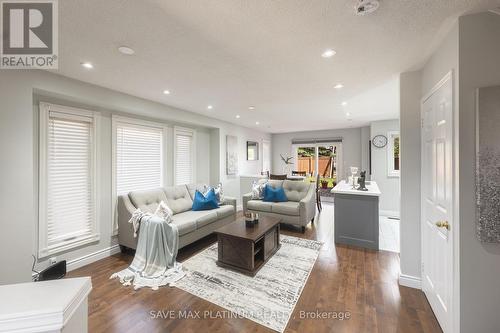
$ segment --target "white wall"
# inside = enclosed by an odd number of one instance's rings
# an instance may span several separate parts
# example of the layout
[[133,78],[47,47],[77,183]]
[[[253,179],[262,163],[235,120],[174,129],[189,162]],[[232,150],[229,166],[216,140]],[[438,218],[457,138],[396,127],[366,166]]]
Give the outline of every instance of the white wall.
[[[377,148],[372,145],[371,149],[372,155],[372,169],[371,180],[376,181],[382,194],[380,198],[379,208],[382,215],[399,216],[400,208],[400,194],[399,177],[388,176],[388,169],[387,152],[389,148],[389,143],[384,148]],[[399,123],[399,119],[376,121],[371,123],[370,128],[370,134],[372,139],[377,135],[383,135],[389,138],[388,136],[388,132],[393,131],[399,131],[400,127]]]
[[459,22],[459,66],[460,70],[459,95],[460,100],[459,111],[459,160],[460,164],[459,177],[460,195],[459,199],[460,229],[460,260],[461,332],[500,332],[500,244],[490,244],[482,243],[475,237],[475,197],[474,193],[475,167],[475,98],[476,88],[500,85],[500,16],[492,13],[484,13],[460,17]]
[[280,154],[292,156],[292,139],[310,139],[333,138],[342,137],[343,171],[344,175],[339,175],[339,179],[344,179],[347,168],[351,166],[361,167],[362,157],[361,128],[350,128],[348,129],[337,129],[317,131],[310,131],[286,133],[274,134],[272,136],[272,172],[278,174],[282,173],[284,164],[281,160]]
[[[111,113],[137,116],[141,118],[162,121],[172,124],[181,124],[198,128],[200,132],[198,139],[198,181],[215,181],[217,177],[224,182],[227,195],[239,197],[239,181],[225,176],[225,134],[237,135],[240,141],[240,171],[254,173],[260,172],[261,159],[257,162],[247,162],[244,158],[244,143],[248,138],[260,142],[272,138],[269,134],[253,130],[131,96],[43,71],[12,70],[2,71],[0,79],[0,152],[3,157],[0,166],[0,208],[3,213],[2,231],[0,235],[0,284],[28,281],[31,279],[31,255],[37,247],[36,240],[37,211],[36,206],[37,172],[36,163],[38,159],[36,154],[38,142],[35,104],[38,98],[45,98],[99,111],[103,114],[101,125],[103,129],[101,137],[101,180],[99,189],[101,197],[100,227],[101,241],[58,256],[59,260],[64,259],[70,260],[110,247],[115,241],[111,235]],[[219,165],[218,173],[210,169]],[[220,147],[212,147],[216,141]],[[218,159],[219,163],[211,160]]]
[[419,280],[421,275],[420,258],[421,251],[420,204],[420,174],[421,169],[420,144],[420,103],[422,94],[421,79],[421,71],[402,73],[400,79],[400,134],[401,160],[400,183],[401,192],[400,205],[400,256],[401,274],[408,277]]

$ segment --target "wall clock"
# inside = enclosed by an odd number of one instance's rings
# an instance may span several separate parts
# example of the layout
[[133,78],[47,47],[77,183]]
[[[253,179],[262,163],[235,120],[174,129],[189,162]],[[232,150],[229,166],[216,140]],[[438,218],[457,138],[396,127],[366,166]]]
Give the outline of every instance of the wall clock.
[[372,140],[373,145],[378,148],[382,148],[386,146],[388,142],[388,140],[386,136],[382,135],[376,135]]

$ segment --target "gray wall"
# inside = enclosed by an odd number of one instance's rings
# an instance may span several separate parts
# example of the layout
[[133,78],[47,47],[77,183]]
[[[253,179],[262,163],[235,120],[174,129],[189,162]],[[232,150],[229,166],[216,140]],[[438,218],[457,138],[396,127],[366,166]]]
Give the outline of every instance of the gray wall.
[[[225,135],[230,134],[238,136],[240,149],[240,171],[247,173],[258,173],[261,168],[261,160],[254,162],[245,161],[244,143],[248,138],[259,142],[263,139],[269,140],[271,135],[214,119],[131,96],[43,71],[12,70],[2,72],[0,78],[0,151],[3,157],[0,167],[0,208],[3,213],[2,231],[0,235],[0,264],[3,268],[0,273],[0,284],[28,281],[31,279],[31,255],[37,248],[37,199],[37,116],[36,101],[40,98],[56,101],[63,101],[74,106],[85,107],[102,112],[101,155],[101,180],[99,189],[101,197],[100,225],[101,241],[58,256],[59,260],[64,259],[71,260],[109,247],[115,241],[111,235],[111,113],[133,116],[165,122],[171,124],[181,124],[199,128],[197,156],[198,160],[197,168],[198,180],[206,182],[219,179],[224,183],[226,194],[239,197],[239,179],[225,177]],[[210,167],[219,167],[218,176]],[[39,267],[47,265],[43,261]],[[219,159],[218,163],[212,159]]]
[[[420,129],[421,125],[420,118],[421,99],[452,69],[454,73],[455,95],[457,97],[458,87],[458,23],[457,22],[446,36],[441,44],[424,65],[420,73],[405,73],[400,76],[404,81],[400,83],[401,129],[402,154],[401,189],[402,194],[400,234],[401,254],[401,274],[421,280],[421,254],[420,245],[421,241],[420,224],[420,167],[421,163],[420,152]],[[455,116],[458,109],[458,98],[455,98]],[[420,87],[417,81],[420,75]],[[418,201],[407,201],[416,200],[418,196]]]
[[[400,194],[399,177],[389,177],[388,172],[387,151],[389,148],[389,144],[382,148],[377,148],[372,145],[372,171],[371,180],[376,181],[382,193],[380,197],[380,211],[381,215],[387,214],[393,216],[399,216],[400,208]],[[377,135],[382,135],[387,136],[389,131],[400,131],[399,119],[394,119],[392,120],[387,120],[372,122],[370,126],[370,137],[372,138]]]
[[420,173],[421,169],[420,130],[420,103],[422,94],[421,89],[421,71],[411,72],[401,74],[400,79],[400,108],[401,162],[400,183],[401,191],[400,224],[400,258],[401,274],[419,279],[421,275],[421,269],[420,265],[421,257],[421,248],[420,207],[420,188],[421,184]]
[[[500,294],[500,245],[480,243],[475,236],[475,130],[476,92],[479,87],[500,85],[500,67],[498,63],[500,56],[500,16],[492,13],[482,13],[461,17],[439,47],[420,72],[407,73],[401,74],[401,109],[402,165],[401,183],[402,193],[401,218],[401,273],[420,277],[420,253],[417,249],[420,243],[420,197],[420,187],[415,176],[420,172],[415,168],[420,165],[420,99],[451,69],[454,74],[454,100],[455,122],[458,126],[455,139],[455,154],[458,159],[456,166],[455,216],[454,230],[459,233],[459,248],[460,312],[455,315],[460,318],[460,332],[500,332],[500,317],[498,313]],[[420,98],[415,97],[419,79],[421,92]],[[411,149],[416,153],[407,156]]]
[[476,14],[459,18],[459,66],[460,70],[459,95],[460,100],[459,115],[460,119],[459,124],[460,141],[459,146],[459,158],[460,166],[459,173],[460,195],[459,199],[460,229],[460,258],[461,332],[500,332],[500,324],[499,308],[500,302],[500,244],[488,244],[479,242],[475,235],[475,198],[474,194],[475,164],[475,97],[476,89],[481,87],[500,85],[500,16],[492,13]]
[[347,168],[351,166],[361,167],[362,155],[361,128],[351,128],[347,129],[339,129],[316,131],[310,131],[286,133],[274,134],[272,136],[272,173],[282,173],[284,164],[281,160],[280,154],[292,156],[292,139],[310,139],[327,138],[342,137],[343,169],[344,175],[340,175],[339,179],[344,179]]

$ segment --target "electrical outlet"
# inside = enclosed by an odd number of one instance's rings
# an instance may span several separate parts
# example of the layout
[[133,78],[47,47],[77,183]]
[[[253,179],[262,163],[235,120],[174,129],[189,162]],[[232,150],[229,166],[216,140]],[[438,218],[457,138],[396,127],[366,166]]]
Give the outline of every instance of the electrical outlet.
[[49,261],[50,265],[56,264],[57,262],[57,257],[52,257],[48,259],[50,260]]

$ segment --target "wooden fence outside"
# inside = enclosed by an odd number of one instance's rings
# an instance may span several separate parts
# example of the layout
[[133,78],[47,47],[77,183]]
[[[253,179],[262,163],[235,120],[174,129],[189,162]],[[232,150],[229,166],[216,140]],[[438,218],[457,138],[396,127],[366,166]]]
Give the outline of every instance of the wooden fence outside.
[[[319,170],[319,174],[323,177],[335,177],[335,173],[336,167],[334,158],[324,156],[326,157],[319,157],[318,164]],[[304,171],[310,174],[314,174],[315,170],[315,157],[298,157],[298,171]]]

